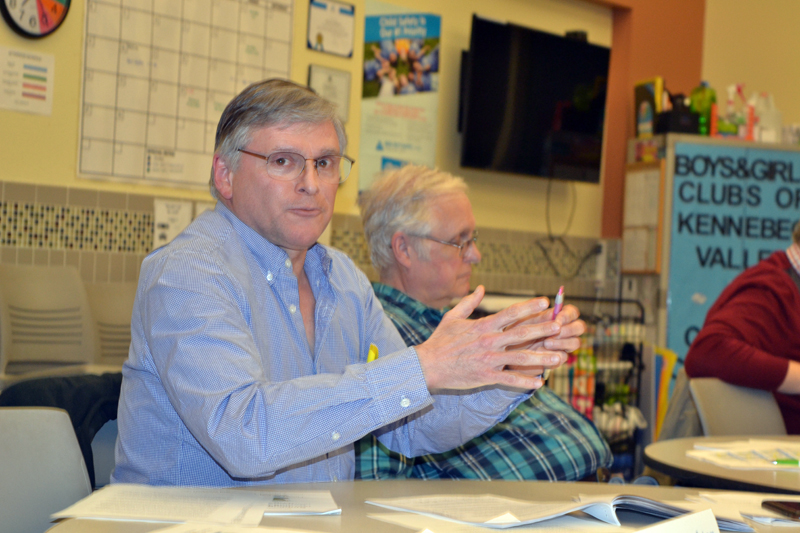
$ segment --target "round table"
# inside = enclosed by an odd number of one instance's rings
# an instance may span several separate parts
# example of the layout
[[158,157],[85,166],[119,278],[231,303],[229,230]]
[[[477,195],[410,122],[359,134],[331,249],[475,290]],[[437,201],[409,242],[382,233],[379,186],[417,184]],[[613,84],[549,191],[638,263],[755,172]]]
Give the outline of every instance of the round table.
[[774,470],[744,470],[724,468],[686,456],[686,451],[694,449],[695,444],[705,444],[744,441],[751,439],[800,442],[800,436],[760,436],[756,437],[752,436],[692,437],[659,441],[646,446],[644,452],[644,463],[651,468],[675,478],[680,485],[728,490],[737,490],[791,494],[800,494],[800,471]]

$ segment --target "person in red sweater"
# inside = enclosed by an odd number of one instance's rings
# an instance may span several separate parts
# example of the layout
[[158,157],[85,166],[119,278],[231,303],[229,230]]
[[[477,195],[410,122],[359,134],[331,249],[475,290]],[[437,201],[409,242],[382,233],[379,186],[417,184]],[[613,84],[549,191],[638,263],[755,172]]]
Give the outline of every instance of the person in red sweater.
[[800,221],[793,230],[793,244],[785,251],[777,251],[754,266],[745,270],[728,285],[708,312],[704,325],[692,344],[685,359],[685,369],[688,377],[715,377],[735,385],[772,391],[781,410],[788,434],[800,434]]

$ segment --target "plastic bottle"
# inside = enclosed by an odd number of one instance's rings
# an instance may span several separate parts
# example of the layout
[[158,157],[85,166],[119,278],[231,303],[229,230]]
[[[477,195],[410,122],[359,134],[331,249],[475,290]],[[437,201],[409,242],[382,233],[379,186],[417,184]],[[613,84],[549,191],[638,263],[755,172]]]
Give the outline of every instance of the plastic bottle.
[[690,97],[690,107],[691,111],[699,115],[699,121],[698,133],[702,135],[709,135],[711,118],[711,108],[712,104],[716,103],[716,93],[714,89],[709,86],[708,82],[704,81],[699,86],[692,90]]
[[758,132],[756,140],[763,142],[769,142],[776,143],[781,142],[782,130],[782,117],[780,111],[776,108],[772,94],[764,92],[757,97],[755,103],[755,113],[757,118]]

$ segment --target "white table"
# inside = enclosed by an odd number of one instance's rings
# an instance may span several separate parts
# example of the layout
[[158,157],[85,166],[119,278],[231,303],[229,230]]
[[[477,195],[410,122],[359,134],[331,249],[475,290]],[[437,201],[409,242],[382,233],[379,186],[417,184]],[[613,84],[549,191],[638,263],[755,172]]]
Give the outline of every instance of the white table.
[[[367,515],[387,511],[365,503],[365,499],[443,494],[491,494],[535,501],[555,501],[569,499],[581,493],[586,494],[618,493],[635,494],[662,500],[680,500],[687,494],[697,494],[696,489],[634,485],[620,485],[578,482],[557,482],[469,481],[465,480],[455,481],[396,480],[392,481],[369,481],[284,485],[287,490],[329,490],[342,510],[341,516],[291,517],[270,517],[263,520],[261,526],[285,527],[305,530],[336,533],[377,531],[389,533],[411,533],[409,529],[368,518]],[[163,528],[164,524],[86,520],[66,520],[49,529],[49,533],[144,533]],[[644,527],[657,521],[654,517],[618,510],[619,517],[624,525]],[[800,528],[772,527],[758,527],[759,533],[781,533],[800,532]]]
[[[754,436],[728,436],[726,437],[693,437],[667,440],[649,444],[644,451],[644,461],[647,466],[664,473],[676,479],[678,483],[695,487],[705,487],[723,490],[738,490],[792,494],[800,494],[800,471],[756,470],[738,470],[725,468],[685,456],[686,452],[693,449],[696,443],[716,443],[749,440]],[[767,440],[786,440],[796,442],[800,441],[799,436],[758,436],[757,438]]]

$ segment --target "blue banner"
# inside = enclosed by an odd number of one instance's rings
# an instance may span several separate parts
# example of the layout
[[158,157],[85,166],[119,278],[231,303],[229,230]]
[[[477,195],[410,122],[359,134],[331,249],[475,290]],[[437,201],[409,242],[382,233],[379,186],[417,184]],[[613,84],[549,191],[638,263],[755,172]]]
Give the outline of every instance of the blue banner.
[[366,5],[361,117],[361,141],[359,155],[359,190],[366,190],[383,171],[412,162],[433,167],[435,163],[440,65],[441,18],[436,15],[413,12],[406,8],[367,0]]
[[673,180],[671,240],[667,310],[667,347],[678,354],[680,368],[691,343],[703,324],[708,310],[725,287],[741,272],[777,250],[790,246],[792,230],[800,214],[800,152],[719,146],[676,142]]
[[391,15],[367,16],[365,22],[365,42],[378,42],[386,40],[405,39],[417,39],[436,38],[440,37],[440,17],[436,15],[424,14],[397,14]]

